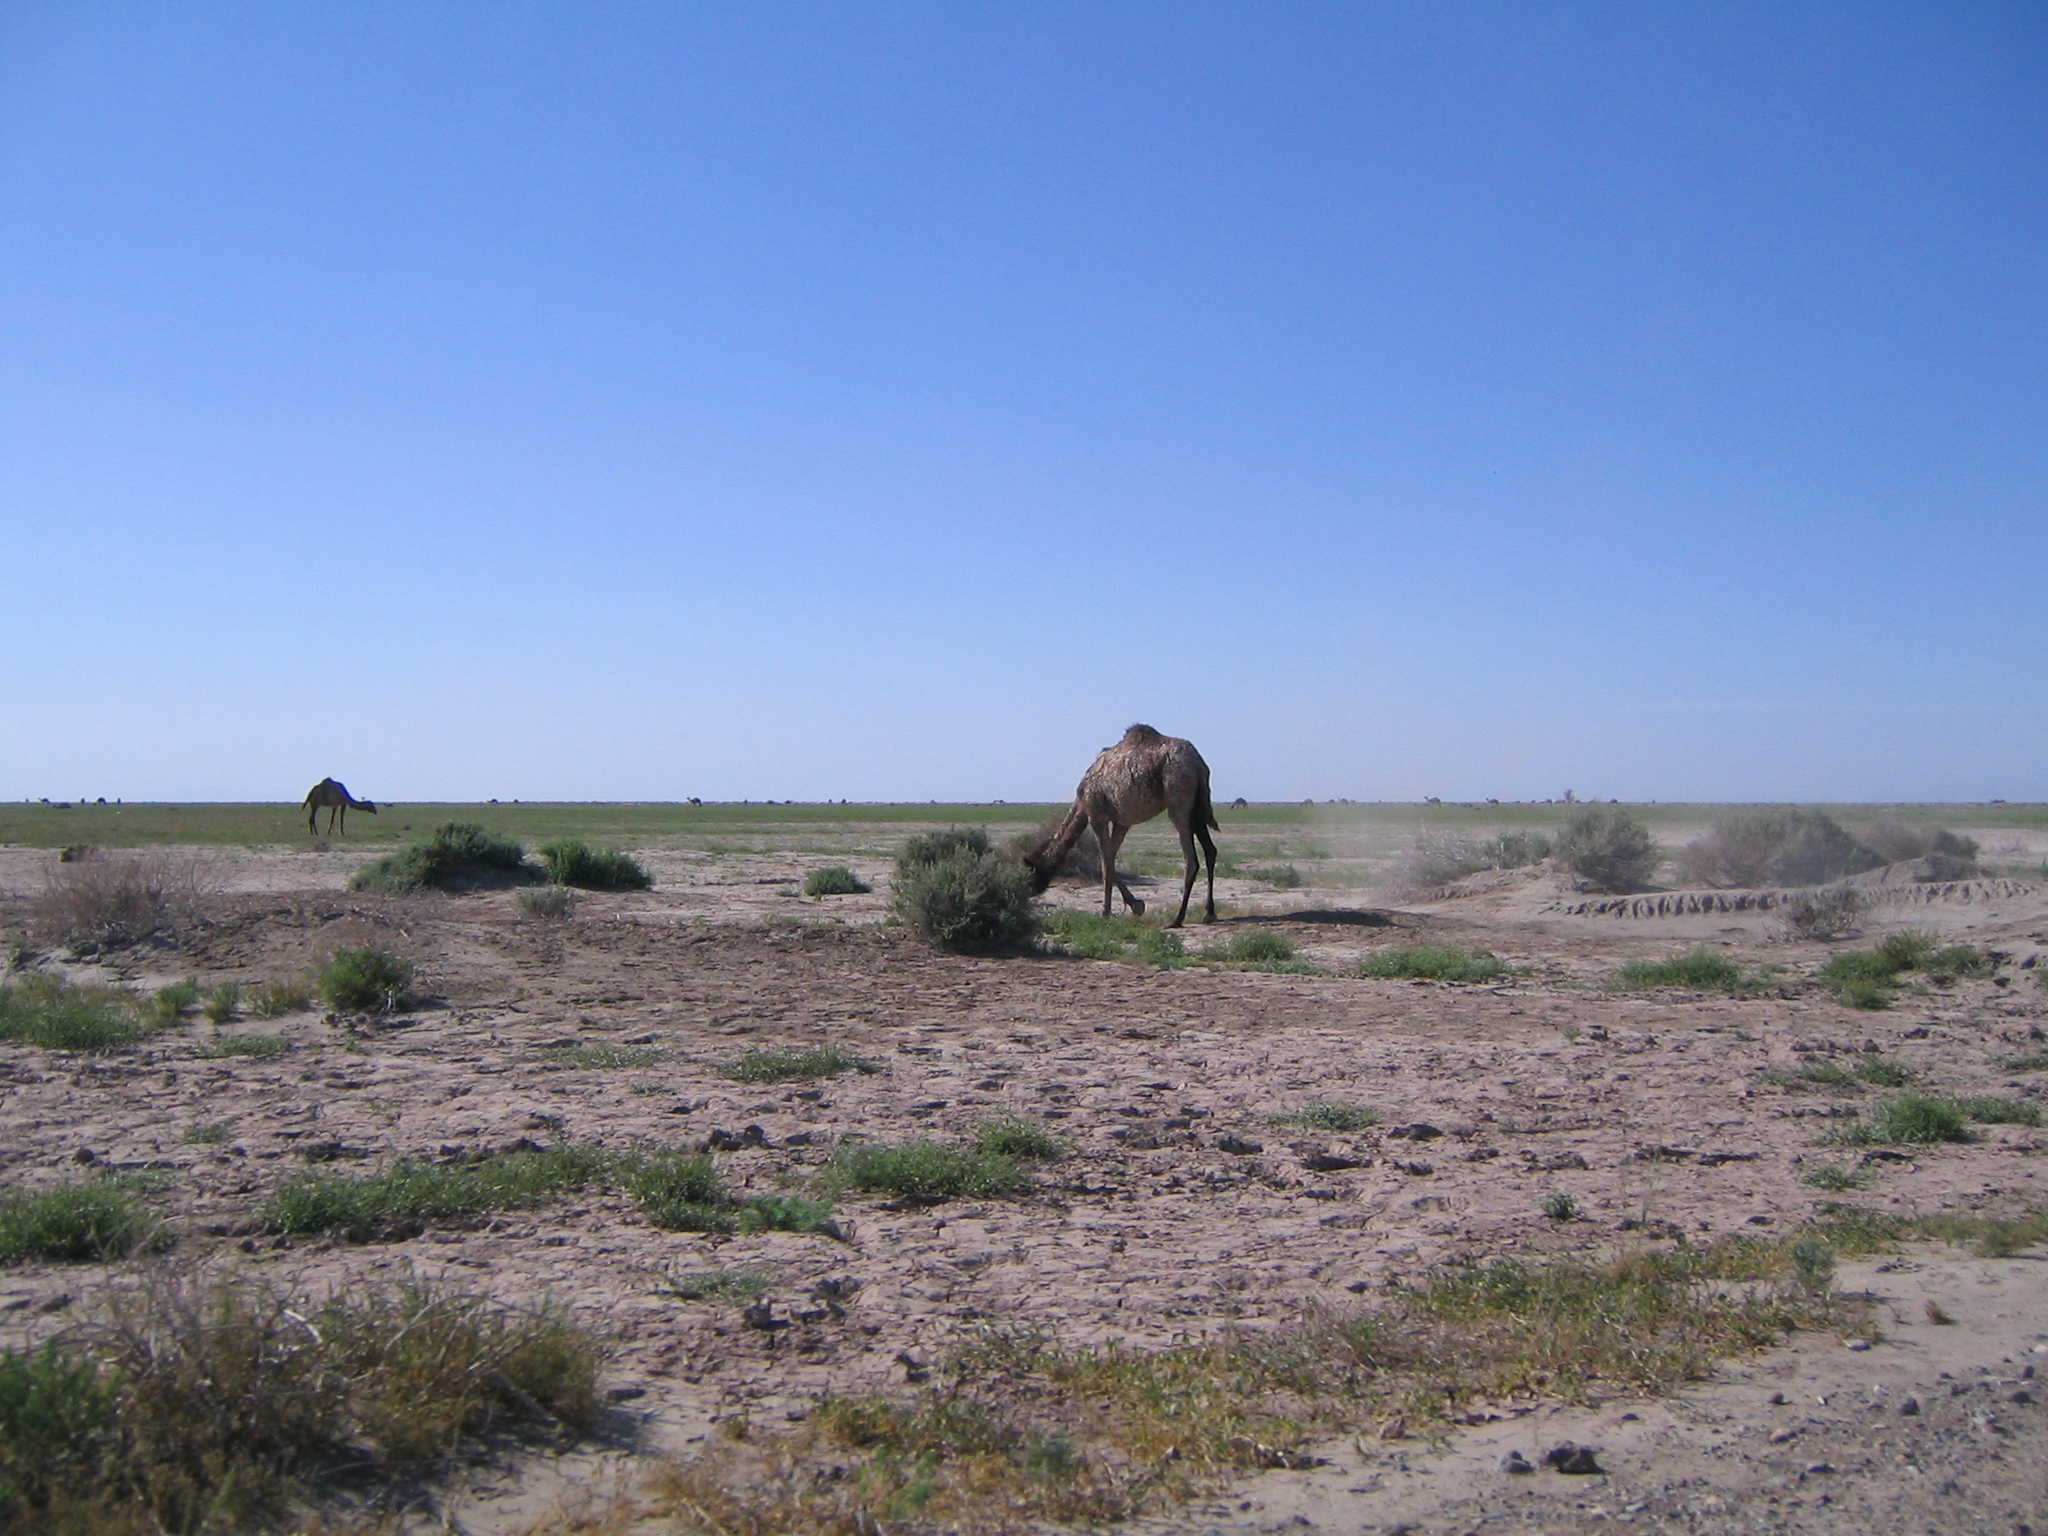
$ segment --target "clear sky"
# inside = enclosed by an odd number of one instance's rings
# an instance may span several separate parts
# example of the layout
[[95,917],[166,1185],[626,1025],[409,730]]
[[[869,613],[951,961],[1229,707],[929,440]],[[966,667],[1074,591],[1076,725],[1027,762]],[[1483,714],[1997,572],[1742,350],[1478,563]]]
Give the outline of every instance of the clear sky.
[[380,799],[1064,798],[1093,752],[1140,718],[1203,748],[1220,797],[1780,799],[2048,799],[2048,7],[2033,3],[1327,5],[13,4],[0,7],[0,796],[292,800],[326,773]]

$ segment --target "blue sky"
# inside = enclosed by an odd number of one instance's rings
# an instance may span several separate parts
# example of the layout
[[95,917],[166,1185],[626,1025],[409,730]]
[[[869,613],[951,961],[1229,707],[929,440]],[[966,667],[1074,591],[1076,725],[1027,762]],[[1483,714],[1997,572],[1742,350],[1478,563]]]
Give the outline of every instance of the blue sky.
[[375,798],[1064,798],[1093,751],[1137,718],[1198,742],[1225,797],[1803,799],[2048,799],[2048,11],[2037,5],[1431,5],[43,6],[0,8],[0,796],[291,800],[326,773]]

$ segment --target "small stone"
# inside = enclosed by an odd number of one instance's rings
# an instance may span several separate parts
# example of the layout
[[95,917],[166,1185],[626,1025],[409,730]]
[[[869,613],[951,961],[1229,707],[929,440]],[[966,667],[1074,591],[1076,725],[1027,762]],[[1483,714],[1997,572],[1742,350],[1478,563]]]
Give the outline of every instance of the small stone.
[[1544,1464],[1565,1475],[1604,1475],[1604,1469],[1597,1464],[1594,1448],[1566,1442],[1545,1453]]
[[1798,1428],[1789,1428],[1778,1431],[1770,1436],[1771,1443],[1776,1444],[1786,1443],[1797,1437],[1800,1432]]
[[1908,1396],[1899,1404],[1898,1413],[1902,1416],[1918,1416],[1922,1409],[1916,1397]]
[[1393,1164],[1399,1170],[1415,1176],[1428,1176],[1434,1173],[1433,1165],[1426,1161],[1417,1159]]
[[1834,1473],[1837,1469],[1829,1462],[1823,1460],[1807,1463],[1804,1469],[1806,1473],[1818,1475]]
[[2032,1392],[2026,1389],[2020,1389],[2011,1393],[2008,1400],[2016,1404],[2030,1404],[2035,1400]]
[[1787,1402],[1787,1398],[1783,1392],[1774,1392],[1767,1400],[1768,1404],[1774,1406],[1779,1406],[1783,1405]]
[[1511,1474],[1529,1474],[1534,1472],[1535,1468],[1519,1451],[1510,1450],[1501,1457],[1498,1464],[1501,1472]]
[[1870,1350],[1872,1346],[1871,1341],[1860,1339],[1845,1340],[1846,1347],[1851,1351],[1862,1352]]
[[1233,1134],[1225,1134],[1217,1139],[1215,1144],[1219,1150],[1235,1155],[1249,1155],[1263,1152],[1263,1143]]

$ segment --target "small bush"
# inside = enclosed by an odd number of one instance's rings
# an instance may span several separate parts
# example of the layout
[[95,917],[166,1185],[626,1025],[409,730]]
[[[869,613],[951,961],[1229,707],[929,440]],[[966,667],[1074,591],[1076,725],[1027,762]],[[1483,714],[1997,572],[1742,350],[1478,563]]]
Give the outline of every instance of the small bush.
[[2003,1071],[2014,1072],[2048,1071],[2048,1052],[2037,1052],[2004,1058],[1998,1064]]
[[1875,1183],[1875,1173],[1866,1166],[1842,1164],[1828,1164],[1812,1168],[1801,1175],[1802,1182],[1821,1190],[1836,1193],[1868,1189]]
[[243,1036],[218,1036],[210,1044],[203,1054],[218,1058],[245,1057],[266,1058],[290,1051],[290,1041],[278,1036],[247,1035]]
[[45,938],[75,947],[100,949],[132,944],[187,923],[222,885],[218,867],[207,861],[162,850],[115,854],[86,848],[75,860],[52,864],[46,872],[44,894],[31,910],[31,926]]
[[1932,981],[1946,983],[1964,977],[1988,974],[1995,966],[1977,950],[1965,945],[1943,947],[1935,936],[1917,931],[1890,935],[1873,949],[1837,955],[1817,972],[1818,980],[1836,988],[1841,1002],[1860,1008],[1888,1008],[1900,976],[1918,972]]
[[1588,888],[1599,891],[1625,891],[1645,885],[1659,861],[1660,853],[1646,828],[1622,808],[1590,806],[1573,811],[1555,845],[1558,860]]
[[1391,946],[1368,955],[1360,964],[1359,974],[1366,977],[1384,979],[1422,979],[1461,983],[1484,982],[1509,974],[1510,968],[1491,953],[1468,951],[1458,946],[1435,944],[1419,944],[1407,946]]
[[1026,866],[989,853],[987,835],[977,830],[925,834],[911,839],[900,855],[892,895],[894,910],[902,920],[938,947],[961,952],[996,952],[1027,946],[1038,932],[1039,918],[1031,900],[1031,872]]
[[1834,886],[1799,895],[1784,908],[1784,920],[1787,931],[1792,937],[1809,941],[1823,941],[1843,937],[1855,931],[1867,910],[1867,901],[1863,894],[1853,886]]
[[17,983],[0,984],[0,1039],[17,1040],[46,1049],[96,1052],[131,1046],[144,1038],[149,1031],[134,1014],[131,997],[106,989],[74,987],[54,977],[30,976]]
[[863,882],[846,866],[834,865],[814,870],[807,875],[803,885],[804,894],[811,897],[869,893],[873,887]]
[[1902,1094],[1875,1104],[1865,1119],[1844,1129],[1835,1139],[1850,1145],[1929,1144],[1947,1142],[1967,1142],[1973,1138],[1966,1127],[1964,1110],[1955,1101],[1916,1094]]
[[552,882],[558,885],[596,889],[648,889],[654,884],[652,877],[632,858],[617,851],[595,848],[575,838],[562,838],[543,845],[537,850]]
[[716,1301],[742,1305],[755,1301],[773,1287],[780,1275],[775,1267],[762,1265],[670,1275],[660,1293],[688,1301]]
[[1660,961],[1638,960],[1629,962],[1618,969],[1614,977],[1615,985],[1626,988],[1674,987],[1733,990],[1745,985],[1741,968],[1721,954],[1703,947],[1691,953]]
[[[1974,866],[1981,853],[1975,840],[1954,834],[1939,826],[1908,826],[1894,822],[1879,822],[1864,828],[1860,835],[1861,842],[1887,862],[1902,862],[1934,856],[1961,865]],[[1977,871],[1972,868],[1950,878],[1965,878]]]
[[247,1009],[251,1015],[260,1019],[272,1019],[305,1009],[310,1006],[313,996],[311,987],[299,982],[271,982],[259,984],[248,994]]
[[1957,1101],[1963,1113],[1971,1120],[1986,1124],[2009,1124],[2038,1128],[2044,1121],[2038,1106],[2008,1097],[1984,1096],[1965,1096]]
[[1578,1203],[1570,1193],[1560,1191],[1552,1194],[1546,1198],[1543,1204],[1543,1214],[1552,1221],[1563,1223],[1576,1220],[1580,1213]]
[[1304,877],[1293,863],[1257,867],[1250,867],[1245,870],[1246,877],[1263,883],[1274,889],[1285,890],[1299,889],[1306,883]]
[[669,1152],[647,1157],[628,1171],[625,1181],[650,1223],[667,1231],[731,1232],[738,1226],[733,1203],[710,1155]]
[[1313,1101],[1297,1111],[1271,1115],[1269,1119],[1271,1124],[1298,1126],[1338,1133],[1350,1133],[1360,1131],[1377,1124],[1380,1118],[1378,1112],[1366,1107],[1327,1101]]
[[1019,1116],[1006,1114],[987,1118],[975,1128],[974,1137],[977,1147],[985,1154],[1022,1161],[1059,1159],[1068,1151],[1067,1145],[1042,1124]]
[[90,1358],[61,1351],[53,1339],[40,1349],[0,1349],[0,1521],[15,1530],[25,1511],[45,1507],[55,1494],[91,1492],[103,1464],[119,1443],[119,1382]]
[[372,947],[360,948],[338,947],[334,959],[317,974],[315,986],[319,996],[329,1007],[346,1012],[395,1012],[409,1005],[414,969],[410,962],[386,950]]
[[1860,844],[1822,811],[1795,807],[1739,811],[1716,823],[1710,833],[1687,847],[1679,857],[1680,868],[1689,880],[1717,887],[1808,886],[1824,884],[1884,864],[1883,857]]
[[314,1172],[285,1180],[263,1206],[259,1216],[270,1229],[284,1234],[337,1230],[366,1237],[401,1221],[457,1218],[534,1205],[607,1175],[614,1160],[597,1149],[569,1146],[550,1150],[512,1152],[469,1163],[434,1163],[404,1158],[383,1171],[370,1173]]
[[969,1152],[921,1139],[899,1144],[863,1141],[840,1146],[829,1164],[826,1177],[830,1186],[881,1192],[916,1201],[935,1202],[958,1196],[994,1197],[1018,1192],[1028,1187],[1029,1180],[1013,1159],[978,1151]]
[[185,1128],[180,1137],[181,1142],[197,1145],[215,1145],[227,1142],[233,1134],[233,1123],[227,1119],[195,1123]]
[[523,845],[497,836],[472,823],[450,822],[441,825],[426,839],[369,864],[351,880],[351,889],[400,894],[431,887],[450,888],[472,883],[479,877],[494,872],[519,872],[524,862]]
[[516,897],[519,910],[527,916],[547,920],[565,920],[574,916],[579,900],[577,892],[561,884],[521,888]]
[[217,1025],[229,1022],[242,1005],[242,989],[239,983],[230,981],[217,985],[206,992],[202,1011],[206,1018]]
[[882,1071],[880,1064],[838,1047],[778,1048],[749,1051],[721,1066],[721,1073],[732,1080],[749,1083],[814,1080],[849,1071],[872,1074]]
[[1865,1083],[1888,1088],[1901,1088],[1913,1081],[1914,1073],[1901,1064],[1873,1053],[1864,1053],[1855,1060],[1850,1069],[1854,1076]]
[[179,1023],[185,1010],[198,1002],[202,994],[195,978],[156,990],[143,1009],[147,1021],[152,1025],[161,1028],[174,1027]]
[[105,1179],[59,1185],[37,1193],[17,1192],[0,1194],[0,1264],[13,1264],[35,1259],[69,1262],[101,1261],[119,1258],[162,1241],[163,1227],[124,1190]]
[[1238,929],[1225,941],[1204,951],[1205,958],[1231,963],[1258,964],[1292,961],[1296,952],[1294,943],[1285,935],[1272,930],[1258,927]]

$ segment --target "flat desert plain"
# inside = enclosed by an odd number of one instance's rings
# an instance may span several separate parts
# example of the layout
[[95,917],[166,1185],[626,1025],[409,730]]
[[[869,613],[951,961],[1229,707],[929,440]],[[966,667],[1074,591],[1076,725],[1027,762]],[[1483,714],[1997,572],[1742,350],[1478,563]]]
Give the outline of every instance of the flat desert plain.
[[[1028,1481],[1080,1464],[1121,1469],[1133,1531],[1160,1532],[1775,1531],[2048,1532],[2048,1254],[1915,1237],[1914,1217],[2022,1218],[2048,1208],[2038,1114],[1971,1124],[1968,1141],[1878,1146],[1843,1137],[1895,1089],[2047,1107],[2048,885],[2011,874],[1879,890],[1855,935],[1824,943],[1790,938],[1780,909],[1721,898],[1600,903],[1545,866],[1499,873],[1405,902],[1371,884],[1389,845],[1332,825],[1262,826],[1267,858],[1292,863],[1298,888],[1240,872],[1218,883],[1222,921],[1185,930],[1190,963],[938,953],[888,918],[893,846],[917,824],[851,822],[628,841],[655,888],[585,895],[569,919],[526,916],[512,888],[388,898],[348,890],[366,843],[187,848],[215,887],[192,918],[158,940],[87,957],[24,946],[17,966],[136,989],[304,978],[345,946],[385,947],[415,964],[416,1008],[185,1021],[129,1049],[86,1056],[0,1042],[0,1148],[14,1189],[127,1173],[178,1238],[159,1258],[0,1268],[0,1335],[12,1346],[52,1336],[153,1265],[236,1268],[309,1298],[411,1274],[526,1306],[551,1298],[606,1341],[603,1424],[580,1440],[495,1446],[381,1507],[353,1492],[324,1518],[343,1530],[351,1511],[424,1531],[773,1530],[792,1489],[857,1490],[879,1452],[817,1429],[822,1405],[876,1397],[912,1408],[949,1392],[1045,1426],[1049,1388],[1027,1368],[970,1370],[993,1335],[1101,1359],[1272,1338],[1369,1315],[1436,1278],[1509,1257],[1532,1269],[1748,1241],[1782,1251],[1854,1207],[1906,1237],[1836,1245],[1831,1322],[1721,1353],[1654,1394],[1621,1380],[1475,1394],[1409,1360],[1407,1398],[1308,1411],[1280,1400],[1231,1454],[1143,1488],[1143,1467],[1173,1467],[1176,1447],[1095,1421],[1084,1389]],[[1000,1116],[1045,1127],[1066,1147],[1015,1194],[925,1202],[847,1188],[831,1193],[837,1232],[666,1231],[608,1184],[479,1217],[281,1236],[259,1214],[282,1181],[563,1146],[710,1150],[734,1196],[806,1194],[851,1138],[964,1144]],[[836,1530],[1106,1528],[999,1489],[980,1504],[919,1462],[872,1508],[847,1490]],[[1850,1008],[1813,975],[1830,957],[1910,930],[1982,952],[1977,973],[1902,984],[1885,1009]],[[1368,955],[1424,943],[1498,955],[1508,972],[1472,985],[1360,976]],[[1616,987],[1618,967],[1705,949],[1743,968],[1741,988]],[[747,1051],[838,1046],[875,1069],[752,1085],[727,1074]],[[57,852],[0,847],[0,934],[28,934]],[[1254,928],[1292,941],[1292,969],[1200,962],[1202,949]],[[2041,860],[2048,834],[2002,821],[1974,832],[2011,865]],[[849,864],[873,893],[808,899],[798,887],[822,862]],[[1299,1123],[1315,1103],[1372,1111],[1358,1130]],[[1589,1448],[1599,1471],[1570,1475],[1542,1464],[1560,1444]],[[712,1484],[759,1498],[746,1519],[691,1492]],[[1167,848],[1156,826],[1132,847],[1156,875]],[[225,1054],[223,1040],[279,1036],[272,1055]],[[1045,900],[1087,910],[1099,893],[1067,882]]]

